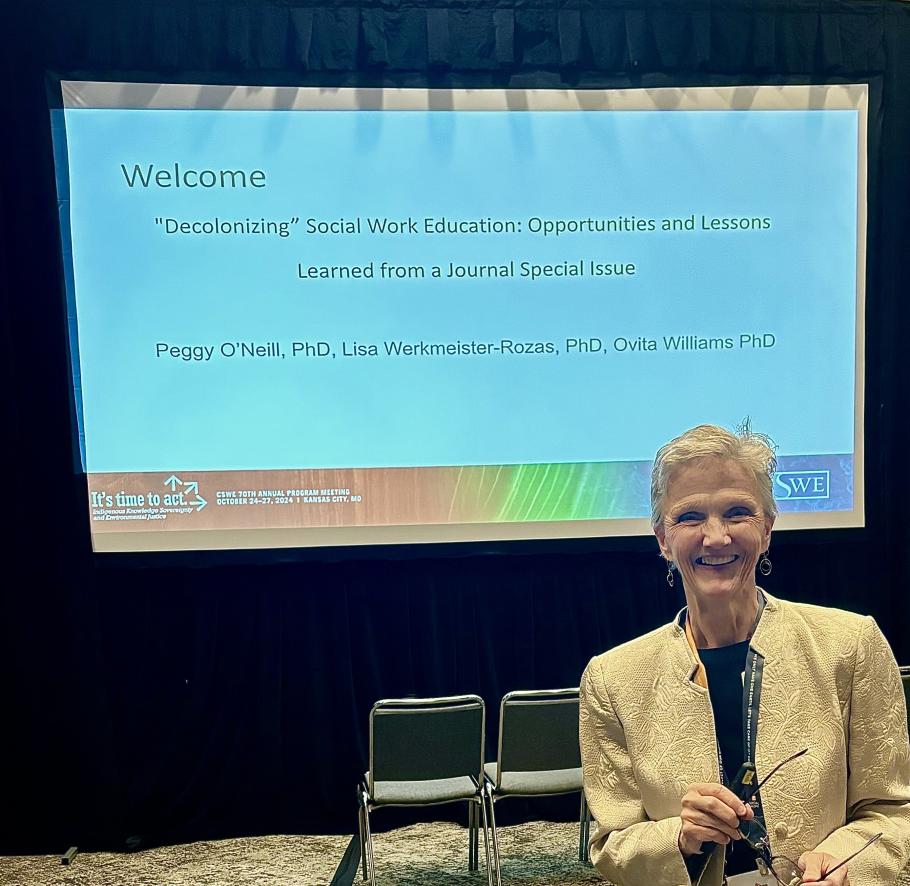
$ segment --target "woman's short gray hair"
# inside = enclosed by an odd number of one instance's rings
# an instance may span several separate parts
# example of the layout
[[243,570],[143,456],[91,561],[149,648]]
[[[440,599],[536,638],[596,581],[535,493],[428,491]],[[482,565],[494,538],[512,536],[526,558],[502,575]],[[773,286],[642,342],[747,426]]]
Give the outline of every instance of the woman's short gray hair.
[[715,425],[701,425],[688,430],[661,447],[655,458],[651,479],[651,518],[653,527],[659,525],[662,519],[662,507],[671,475],[676,468],[692,460],[708,457],[716,457],[737,461],[754,476],[762,509],[766,516],[777,517],[777,508],[772,491],[772,481],[777,465],[774,442],[767,436],[752,431],[748,420],[733,432]]

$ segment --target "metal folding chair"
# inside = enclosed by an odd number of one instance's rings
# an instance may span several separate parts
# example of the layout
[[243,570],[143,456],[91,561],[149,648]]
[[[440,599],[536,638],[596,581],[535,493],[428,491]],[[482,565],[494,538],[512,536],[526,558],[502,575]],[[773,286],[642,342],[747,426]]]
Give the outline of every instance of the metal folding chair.
[[358,789],[359,827],[363,880],[372,884],[376,882],[370,826],[370,812],[381,806],[430,805],[467,800],[469,807],[469,870],[478,870],[478,829],[483,826],[488,886],[494,882],[483,780],[485,714],[484,701],[474,694],[439,698],[409,699],[388,699],[377,702],[370,712],[369,769]]
[[496,882],[501,885],[500,861],[494,806],[497,801],[509,796],[539,796],[581,792],[579,847],[579,860],[588,862],[587,845],[590,827],[590,814],[583,791],[578,727],[579,713],[578,688],[552,690],[508,692],[501,700],[497,762],[485,764],[486,790],[489,803]]

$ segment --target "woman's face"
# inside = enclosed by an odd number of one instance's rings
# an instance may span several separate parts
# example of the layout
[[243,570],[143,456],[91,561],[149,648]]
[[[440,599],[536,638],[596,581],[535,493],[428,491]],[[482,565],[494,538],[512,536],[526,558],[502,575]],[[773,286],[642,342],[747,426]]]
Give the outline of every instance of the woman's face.
[[676,469],[671,475],[663,505],[662,523],[654,528],[663,556],[677,565],[686,591],[702,598],[727,598],[753,592],[755,587],[754,572],[758,556],[768,549],[773,518],[763,514],[754,479],[748,470],[734,460],[710,457],[694,460]]

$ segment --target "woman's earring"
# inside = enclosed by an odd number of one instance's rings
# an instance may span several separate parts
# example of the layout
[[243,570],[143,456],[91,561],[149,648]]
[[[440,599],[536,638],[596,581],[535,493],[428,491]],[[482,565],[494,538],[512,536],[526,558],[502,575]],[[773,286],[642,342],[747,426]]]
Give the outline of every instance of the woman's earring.
[[768,556],[768,551],[762,553],[758,564],[759,572],[766,577],[770,575],[772,571],[772,564]]
[[673,561],[668,561],[666,579],[667,583],[671,588],[674,587],[674,581],[675,581],[673,572],[674,566]]

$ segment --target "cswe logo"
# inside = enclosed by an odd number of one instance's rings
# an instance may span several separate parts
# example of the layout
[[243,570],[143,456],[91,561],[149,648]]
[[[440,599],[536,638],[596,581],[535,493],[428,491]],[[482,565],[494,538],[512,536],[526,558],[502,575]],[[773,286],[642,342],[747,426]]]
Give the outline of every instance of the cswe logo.
[[826,499],[830,497],[830,473],[827,469],[813,471],[782,471],[775,474],[774,481],[774,493],[776,498],[782,500],[817,499]]

